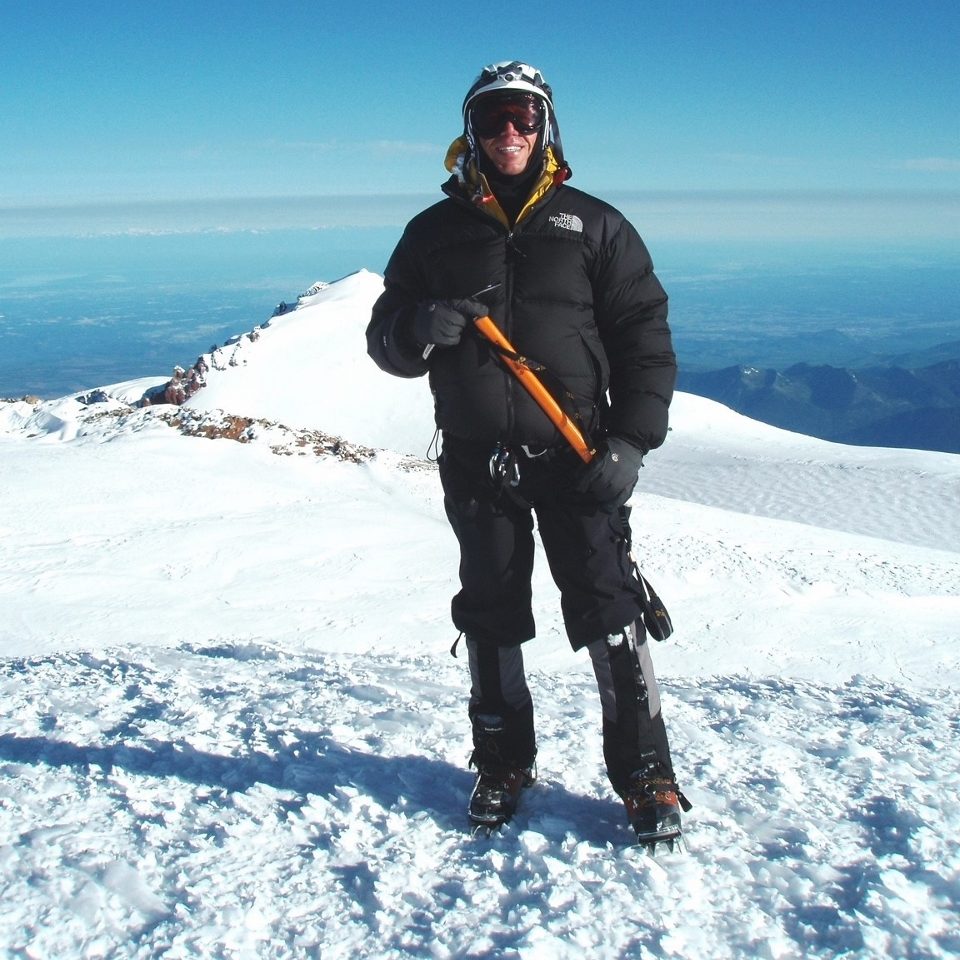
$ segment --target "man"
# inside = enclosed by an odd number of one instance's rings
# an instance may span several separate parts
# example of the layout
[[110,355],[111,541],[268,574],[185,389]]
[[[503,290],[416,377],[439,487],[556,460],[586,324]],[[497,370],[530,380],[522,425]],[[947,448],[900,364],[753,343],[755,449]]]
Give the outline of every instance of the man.
[[[537,69],[515,60],[484,67],[463,102],[464,132],[448,150],[446,197],[410,221],[385,270],[385,291],[375,304],[367,332],[368,352],[383,370],[401,377],[429,376],[442,443],[439,467],[447,516],[460,544],[460,590],[452,601],[452,621],[466,638],[471,678],[469,709],[474,747],[470,763],[479,771],[468,809],[472,823],[495,827],[512,817],[522,788],[534,782],[536,745],[532,699],[524,675],[521,644],[535,636],[531,599],[534,513],[552,575],[560,590],[564,625],[573,649],[587,648],[597,677],[603,714],[604,758],[612,785],[623,800],[640,843],[679,838],[681,795],[676,784],[657,686],[640,614],[640,588],[628,556],[627,502],[645,454],[664,441],[677,368],[667,321],[667,301],[640,236],[616,209],[564,184],[572,173],[564,160],[551,89]],[[586,465],[504,363],[504,356],[477,334],[472,321],[488,314],[517,350],[513,357],[539,372],[538,376],[597,451]]]

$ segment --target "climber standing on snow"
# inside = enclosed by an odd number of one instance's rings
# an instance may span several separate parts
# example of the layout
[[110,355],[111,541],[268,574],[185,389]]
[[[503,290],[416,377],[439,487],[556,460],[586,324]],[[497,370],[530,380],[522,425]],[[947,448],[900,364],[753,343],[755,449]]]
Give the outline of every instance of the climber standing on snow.
[[[678,838],[683,797],[677,786],[641,612],[640,588],[628,556],[627,504],[645,454],[664,442],[677,369],[667,319],[667,300],[639,234],[615,208],[565,184],[572,172],[564,160],[552,91],[537,68],[517,61],[487,65],[468,91],[463,104],[464,131],[447,152],[445,198],[410,221],[385,270],[385,291],[375,304],[367,331],[368,351],[379,367],[396,376],[415,377],[428,373],[442,445],[438,461],[446,512],[460,546],[460,589],[452,601],[452,622],[465,636],[471,679],[469,706],[477,780],[468,807],[474,824],[496,826],[512,817],[522,788],[534,782],[536,747],[533,705],[525,677],[521,644],[535,636],[531,589],[534,514],[553,578],[559,588],[564,625],[573,649],[586,648],[593,663],[602,706],[604,757],[610,781],[623,801],[640,843]],[[480,316],[489,316],[597,450],[585,464],[472,324]]]

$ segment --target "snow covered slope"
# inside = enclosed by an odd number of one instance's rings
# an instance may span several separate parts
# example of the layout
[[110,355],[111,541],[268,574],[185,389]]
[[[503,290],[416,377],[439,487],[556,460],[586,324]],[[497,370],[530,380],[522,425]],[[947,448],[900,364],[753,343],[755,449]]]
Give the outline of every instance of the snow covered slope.
[[[129,408],[145,381],[107,386],[111,402],[85,406],[72,399],[0,406],[0,860],[3,866],[0,954],[47,957],[715,957],[956,956],[960,869],[956,676],[960,675],[960,456],[837,446],[755,424],[707,400],[678,396],[669,441],[648,458],[633,505],[640,559],[671,609],[678,633],[654,650],[682,785],[696,807],[686,819],[686,853],[647,858],[636,851],[601,769],[599,707],[586,660],[566,648],[553,585],[541,557],[536,574],[538,638],[527,649],[540,735],[541,782],[500,837],[475,842],[463,830],[468,776],[464,662],[450,657],[449,596],[455,591],[456,557],[433,465],[400,454],[422,454],[433,435],[428,385],[383,376],[366,357],[363,330],[381,278],[363,271],[319,291],[223,355],[190,405],[195,416],[256,418],[238,442],[183,435],[170,427],[175,407]],[[312,453],[268,420],[387,449],[362,462]]]
[[195,409],[220,409],[279,421],[293,427],[318,427],[364,445],[397,450],[422,457],[433,435],[432,410],[425,381],[411,381],[385,376],[366,356],[365,329],[373,303],[384,288],[381,276],[364,270],[346,277],[300,299],[295,309],[272,319],[256,341],[244,336],[235,344],[221,348],[206,375],[208,385],[187,402]]

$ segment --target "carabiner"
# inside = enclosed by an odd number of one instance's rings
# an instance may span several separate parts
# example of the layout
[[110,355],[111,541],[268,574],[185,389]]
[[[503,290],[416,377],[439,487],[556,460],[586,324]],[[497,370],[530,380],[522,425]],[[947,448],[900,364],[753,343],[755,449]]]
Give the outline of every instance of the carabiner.
[[494,449],[489,462],[490,477],[499,485],[507,484],[512,487],[518,487],[520,480],[519,466],[515,453],[499,442]]

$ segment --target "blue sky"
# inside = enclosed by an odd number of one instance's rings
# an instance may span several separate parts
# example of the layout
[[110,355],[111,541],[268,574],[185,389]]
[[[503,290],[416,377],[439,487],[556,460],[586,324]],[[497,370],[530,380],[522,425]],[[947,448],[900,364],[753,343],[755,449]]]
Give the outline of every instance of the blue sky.
[[4,0],[0,5],[0,205],[331,194],[432,193],[445,177],[442,154],[459,129],[459,103],[479,68],[493,60],[521,58],[540,66],[552,85],[574,184],[590,191],[855,191],[960,194],[960,6],[953,0],[921,0],[917,3],[847,0],[568,3],[561,0],[548,7],[489,0],[483,4],[411,3],[179,0],[53,2],[48,0]]

